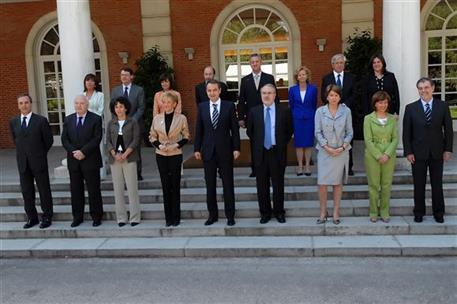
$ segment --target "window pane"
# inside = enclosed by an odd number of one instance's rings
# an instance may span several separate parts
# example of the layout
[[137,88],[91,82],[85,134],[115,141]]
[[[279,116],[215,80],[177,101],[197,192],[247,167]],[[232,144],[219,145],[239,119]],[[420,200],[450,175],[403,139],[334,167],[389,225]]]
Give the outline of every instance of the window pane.
[[242,23],[238,18],[238,17],[235,16],[227,25],[226,27],[234,32],[239,33],[243,30],[245,26]]
[[272,60],[272,49],[270,48],[260,48],[259,51],[260,56],[261,54],[262,62],[271,62]]
[[275,48],[275,59],[278,60],[287,60],[288,58],[288,52],[287,48]]
[[[247,75],[251,73],[252,71],[251,67],[250,67],[249,63],[243,63],[245,64],[241,64],[241,74],[240,76],[242,77]],[[263,66],[262,67],[263,69]]]
[[457,51],[446,51],[446,63],[457,63]]
[[95,59],[95,70],[100,70],[100,59]]
[[[55,88],[48,86],[46,88],[46,97],[49,98],[57,98],[57,90]],[[48,110],[49,108],[49,101],[48,103]]]
[[94,52],[100,52],[100,50],[98,42],[94,37],[93,42],[93,46]]
[[58,124],[51,124],[52,135],[53,134],[55,136],[60,135],[60,125]]
[[457,65],[446,65],[445,72],[445,77],[448,78],[457,78]]
[[58,111],[58,100],[56,99],[50,99],[47,101],[47,105],[48,111]]
[[50,86],[51,87],[56,88],[57,85],[56,80],[56,76],[55,74],[51,74],[49,75],[45,75],[45,82],[46,86]]
[[440,78],[441,76],[441,66],[429,66],[429,69],[428,74],[430,78]]
[[442,46],[442,38],[440,37],[430,37],[428,41],[428,46],[429,50],[441,50]]
[[457,93],[448,93],[450,94],[445,94],[445,101],[450,102],[457,104]]
[[286,27],[284,25],[274,32],[274,40],[277,41],[288,41],[289,39],[289,33]]
[[446,39],[446,49],[457,49],[457,36],[447,36]]
[[435,83],[435,92],[439,93],[440,91],[441,93],[441,80],[438,79],[434,79]]
[[45,40],[51,44],[56,45],[59,41],[59,37],[55,31],[53,30],[55,29],[51,29],[46,35],[44,38],[44,40]]
[[445,92],[448,92],[457,91],[457,79],[454,79],[450,80],[446,80],[445,83],[446,83]]
[[48,111],[48,117],[49,121],[51,124],[54,123],[59,123],[59,112],[52,112]]
[[443,20],[432,15],[431,14],[428,18],[426,26],[426,30],[433,30],[442,29],[444,21]]
[[260,28],[251,28],[244,32],[243,35],[240,40],[240,43],[253,43],[270,42],[271,40],[270,35],[264,30]]
[[44,73],[54,73],[55,71],[55,67],[54,62],[45,62],[43,63],[44,69]]
[[275,14],[272,14],[269,19],[268,24],[267,22],[266,27],[272,31],[276,29],[277,28],[282,25],[281,19]]
[[265,25],[266,22],[269,15],[270,15],[270,11],[263,9],[255,9],[256,20],[256,24],[263,25]]
[[248,9],[238,14],[239,16],[243,21],[246,26],[254,23],[253,9]]
[[432,13],[433,13],[445,19],[452,12],[449,7],[446,3],[445,1],[441,1],[433,8]]
[[239,53],[240,55],[240,62],[243,63],[249,63],[250,59],[250,55],[254,53],[253,49],[240,49]]
[[53,55],[54,53],[54,46],[52,46],[45,41],[43,41],[41,47],[40,54],[43,55]]
[[233,44],[237,43],[237,41],[238,35],[237,35],[232,32],[228,30],[225,30],[223,34],[222,41],[223,44]]
[[[455,16],[451,18],[448,22],[447,27],[447,29],[457,29],[457,15],[455,15]],[[457,8],[456,9],[457,11]]]
[[441,63],[441,59],[442,53],[440,52],[429,52],[428,57],[428,63],[431,64],[439,64]]
[[225,50],[224,53],[224,59],[226,63],[237,63],[237,51],[235,50]]

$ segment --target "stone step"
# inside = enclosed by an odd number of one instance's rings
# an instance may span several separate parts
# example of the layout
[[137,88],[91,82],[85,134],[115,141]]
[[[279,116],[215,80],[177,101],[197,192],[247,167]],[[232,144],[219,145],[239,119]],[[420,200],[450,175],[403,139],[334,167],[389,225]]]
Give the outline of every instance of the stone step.
[[[317,182],[317,178],[315,172],[311,177],[302,176],[297,176],[293,174],[285,174],[285,186],[314,186]],[[182,177],[181,186],[183,188],[205,188],[205,183],[202,170],[200,176],[186,176],[186,174]],[[412,176],[410,171],[399,171],[394,174],[393,180],[393,184],[413,184]],[[144,180],[139,182],[139,189],[161,189],[161,183],[159,177],[155,178],[147,178]],[[235,175],[235,187],[255,187],[255,178],[250,178],[245,175]],[[52,191],[70,191],[69,183],[69,179],[57,179],[52,181],[51,187]],[[366,185],[367,183],[365,172],[356,172],[355,176],[348,177],[348,185]],[[21,190],[18,182],[6,182],[1,184],[0,188],[0,192],[20,192]],[[457,173],[448,171],[443,173],[443,183],[457,183]],[[111,179],[111,177],[101,182],[101,190],[113,190]],[[218,186],[222,187],[221,179],[218,179]]]
[[[285,200],[318,200],[317,186],[312,186],[289,186],[285,187]],[[346,200],[351,199],[368,199],[368,185],[344,185],[343,190],[342,199]],[[181,203],[193,202],[191,203],[206,201],[206,188],[187,188],[181,190]],[[144,204],[151,203],[162,203],[162,189],[143,189],[139,190],[140,202]],[[21,193],[15,192],[4,192],[0,194],[0,206],[18,206],[23,204]],[[257,201],[256,187],[237,187],[235,190],[235,197],[236,201]],[[413,185],[409,184],[398,184],[392,186],[391,198],[413,198]],[[53,191],[53,200],[55,205],[71,204],[69,191]],[[443,186],[445,198],[457,197],[457,183],[446,183]],[[114,191],[102,191],[103,200],[104,204],[114,204]],[[222,192],[222,188],[217,187],[217,201],[223,201]],[[427,191],[427,197],[430,197],[430,191]],[[430,190],[430,185],[427,185],[427,189]],[[331,197],[331,191],[328,196]]]
[[237,236],[303,236],[318,235],[333,236],[340,235],[344,236],[353,235],[407,235],[422,234],[426,235],[437,234],[457,234],[457,216],[446,216],[443,224],[436,223],[432,217],[425,217],[423,223],[414,223],[412,217],[393,216],[388,224],[380,221],[372,224],[367,217],[342,217],[340,225],[336,225],[329,221],[323,225],[316,224],[316,217],[303,217],[287,218],[287,223],[281,224],[274,219],[266,224],[260,224],[258,218],[249,218],[237,219],[236,225],[231,227],[227,226],[225,219],[221,218],[218,222],[210,226],[204,226],[204,220],[185,219],[178,227],[164,227],[164,220],[151,220],[143,221],[140,225],[133,227],[129,225],[120,228],[115,221],[105,221],[100,227],[92,227],[91,221],[87,221],[76,228],[70,228],[70,221],[58,222],[53,222],[52,226],[46,229],[40,229],[36,226],[30,229],[22,229],[23,222],[0,223],[0,238],[5,239],[30,238],[113,238],[126,237],[154,237],[159,238],[168,237]]
[[[319,207],[319,201],[285,201],[286,217],[318,217],[320,212]],[[369,211],[368,204],[368,200],[345,200],[341,201],[340,212],[341,216],[362,216],[367,217]],[[181,205],[181,217],[184,219],[206,219],[208,215],[206,203],[187,203]],[[23,206],[5,206],[0,208],[0,222],[13,222],[18,221],[23,222],[27,221]],[[413,199],[391,199],[390,215],[394,216],[412,216],[413,204]],[[255,201],[242,201],[236,203],[236,218],[254,218],[259,217],[258,203]],[[163,204],[142,204],[142,220],[160,220],[164,218]],[[72,221],[71,205],[56,205],[54,208],[54,215],[53,219],[56,221]],[[452,198],[446,198],[446,215],[457,215],[457,197]],[[104,220],[115,220],[114,204],[106,204],[104,207]],[[224,219],[223,203],[218,203],[219,211],[219,217]],[[426,199],[427,214],[431,214],[431,199]],[[329,212],[332,212],[333,201],[328,201]],[[85,219],[90,220],[89,212],[86,212]]]
[[205,237],[168,237],[160,238],[138,237],[96,238],[89,239],[69,238],[47,239],[42,238],[34,239],[1,239],[1,258],[33,257],[40,258],[95,257],[263,257],[312,257],[337,256],[457,256],[457,241],[454,235],[419,235],[343,236],[244,236],[237,237],[229,236]]

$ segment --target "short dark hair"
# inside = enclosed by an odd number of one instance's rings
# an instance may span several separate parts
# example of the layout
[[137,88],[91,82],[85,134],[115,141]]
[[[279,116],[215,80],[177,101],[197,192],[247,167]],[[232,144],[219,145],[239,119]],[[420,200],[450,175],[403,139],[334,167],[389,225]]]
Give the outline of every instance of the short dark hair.
[[83,82],[83,88],[84,88],[83,92],[85,92],[87,91],[86,84],[85,86],[86,81],[91,80],[95,82],[95,91],[101,91],[99,87],[98,79],[97,78],[95,74],[90,73],[86,75],[85,76]]
[[159,81],[160,83],[164,81],[168,81],[170,84],[170,89],[175,89],[174,82],[174,76],[169,73],[162,73],[159,77]]
[[250,59],[254,57],[258,57],[261,61],[262,59],[261,55],[257,53],[254,53],[250,55]]
[[428,77],[422,77],[417,81],[416,86],[417,89],[420,83],[429,82],[429,83],[433,88],[435,85],[435,84],[434,80]]
[[122,71],[130,73],[130,75],[133,75],[134,73],[132,69],[130,67],[126,66],[121,68],[121,73]]
[[387,71],[387,67],[385,59],[381,53],[377,53],[372,56],[369,61],[369,65],[368,68],[371,73],[374,74],[373,65],[373,63],[374,59],[378,58],[382,63],[383,64],[382,73],[385,73]]
[[17,99],[18,99],[22,97],[28,97],[28,98],[31,104],[33,102],[31,96],[27,93],[21,93],[17,95]]
[[208,80],[207,85],[210,84],[217,84],[218,88],[221,89],[221,83],[218,81],[214,79],[209,81]]
[[327,98],[330,92],[334,92],[338,94],[340,96],[340,100],[339,103],[343,102],[342,101],[342,92],[341,87],[335,84],[329,84],[326,88],[326,95],[325,93],[326,98],[324,104],[327,104],[328,102]]
[[203,72],[206,68],[212,68],[213,73],[215,76],[216,72],[215,68],[211,65],[207,65],[203,68]]
[[128,99],[123,96],[120,96],[110,103],[110,110],[112,114],[116,115],[115,110],[115,106],[118,104],[123,104],[126,109],[126,114],[128,115],[130,112],[131,108],[131,104]]
[[372,106],[373,110],[376,110],[375,105],[376,103],[384,100],[388,100],[388,108],[390,108],[391,102],[391,98],[389,94],[385,91],[378,91],[374,93],[372,97]]

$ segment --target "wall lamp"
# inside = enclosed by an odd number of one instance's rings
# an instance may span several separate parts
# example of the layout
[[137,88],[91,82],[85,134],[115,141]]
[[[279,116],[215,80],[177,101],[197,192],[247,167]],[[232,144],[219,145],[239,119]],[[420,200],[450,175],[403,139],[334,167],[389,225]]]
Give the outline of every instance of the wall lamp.
[[121,58],[123,63],[126,64],[128,63],[128,60],[129,56],[128,52],[124,51],[120,52],[118,52],[119,57]]
[[194,48],[185,48],[184,50],[187,55],[188,60],[193,60],[193,56],[195,52]]
[[325,38],[323,39],[317,39],[316,41],[316,45],[317,45],[320,52],[323,52],[326,44],[326,40]]

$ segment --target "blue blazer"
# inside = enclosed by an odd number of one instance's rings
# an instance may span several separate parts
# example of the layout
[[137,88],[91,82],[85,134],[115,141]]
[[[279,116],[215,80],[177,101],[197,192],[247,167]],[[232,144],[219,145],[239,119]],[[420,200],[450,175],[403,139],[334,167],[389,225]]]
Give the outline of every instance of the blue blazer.
[[288,97],[289,99],[289,107],[290,107],[293,119],[314,119],[315,111],[316,113],[318,92],[316,86],[308,83],[304,101],[302,102],[300,94],[300,89],[298,84],[289,89]]

